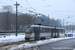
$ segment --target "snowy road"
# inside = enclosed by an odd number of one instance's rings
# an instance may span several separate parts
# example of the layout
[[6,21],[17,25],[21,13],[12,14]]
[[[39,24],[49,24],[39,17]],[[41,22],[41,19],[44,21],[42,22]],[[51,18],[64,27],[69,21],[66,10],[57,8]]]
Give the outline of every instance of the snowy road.
[[25,41],[21,41],[17,42],[7,43],[2,44],[4,43],[0,43],[0,50],[5,50],[12,47],[25,43],[27,42]]
[[0,50],[7,50],[12,47],[17,46],[21,44],[29,42],[29,43],[33,43],[36,42],[32,40],[30,41],[22,41],[9,43],[6,43],[2,44],[4,43],[0,44]]
[[[36,46],[37,46],[49,43],[55,42],[61,40],[62,40],[66,39],[64,40],[71,39],[75,38],[75,37],[69,37],[59,38],[55,38],[43,40],[37,41],[32,43],[31,41],[31,43],[26,41],[25,42],[24,36],[25,38],[25,34],[22,35],[18,35],[17,38],[15,35],[7,36],[4,38],[5,37],[0,38],[0,50],[5,50],[9,49],[12,50],[20,48],[21,50],[23,47],[26,48]],[[27,43],[26,44],[26,42],[27,42]]]
[[14,35],[9,35],[4,38],[3,35],[0,39],[0,50],[5,50],[11,47],[12,47],[22,44],[26,42],[24,38],[25,36],[23,33],[17,36],[17,37],[13,34]]
[[[74,39],[72,38],[51,38],[53,39],[42,40],[34,42],[36,41],[31,42],[33,41],[28,42],[30,41],[24,41],[26,40],[22,41],[14,42],[10,42],[11,40],[7,43],[0,43],[0,50],[5,50],[10,49],[14,47],[18,46],[22,47],[26,45],[26,47],[34,46],[41,45],[54,42],[61,40],[62,40],[66,39],[64,40],[70,39]],[[14,50],[13,48],[12,50]],[[26,44],[26,42],[27,42],[27,43]]]
[[[68,39],[56,41],[57,42],[48,43],[38,46],[33,47],[26,49],[22,47],[22,45],[18,47],[20,48],[17,47],[16,49],[10,49],[13,50],[32,50],[30,49],[34,50],[38,50],[38,49],[41,50],[71,50],[75,49],[75,38],[73,39]],[[39,43],[41,44],[40,41]],[[21,46],[22,48],[20,49]],[[42,43],[43,43],[43,42],[42,41]],[[33,44],[34,46],[34,43]],[[36,45],[36,44],[35,43],[35,45]],[[37,49],[36,49],[36,48],[37,48]]]
[[47,44],[59,41],[71,39],[75,39],[75,37],[70,37],[66,38],[55,38],[44,40],[37,41],[36,43],[31,43],[33,44],[27,43],[21,44],[17,46],[11,48],[8,50],[24,50],[29,48],[29,50],[32,48],[33,48]]
[[68,39],[70,40],[65,40],[59,41],[52,43],[40,46],[39,49],[42,50],[73,50],[75,47],[75,39]]

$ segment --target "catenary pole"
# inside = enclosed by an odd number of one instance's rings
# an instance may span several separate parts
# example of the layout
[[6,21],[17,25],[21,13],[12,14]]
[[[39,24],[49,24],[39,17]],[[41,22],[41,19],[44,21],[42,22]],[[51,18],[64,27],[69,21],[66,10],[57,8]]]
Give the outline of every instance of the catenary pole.
[[16,4],[14,4],[16,7],[16,37],[17,35],[17,28],[18,30],[17,23],[17,18],[18,6],[21,5],[16,2]]
[[49,25],[49,13],[48,15],[48,27]]

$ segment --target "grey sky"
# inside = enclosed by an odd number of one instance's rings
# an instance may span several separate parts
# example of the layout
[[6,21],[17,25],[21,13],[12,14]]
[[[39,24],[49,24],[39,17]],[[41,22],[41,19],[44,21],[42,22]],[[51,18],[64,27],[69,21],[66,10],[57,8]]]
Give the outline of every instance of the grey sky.
[[[0,8],[3,8],[1,6],[4,6],[4,5],[12,5],[15,11],[15,7],[14,5],[16,1],[18,1],[19,4],[20,4],[19,8],[18,8],[19,12],[25,12],[25,13],[29,11],[26,11],[29,10],[29,9],[31,10],[34,11],[33,8],[35,9],[35,12],[37,12],[37,13],[42,13],[42,14],[48,15],[49,14],[50,18],[54,18],[54,19],[61,19],[62,20],[65,19],[65,22],[69,21],[69,22],[75,22],[75,0],[27,0],[28,1],[28,3],[26,2],[26,0],[2,0],[0,1]],[[71,17],[68,19],[68,16]],[[34,7],[30,9],[30,7]],[[21,6],[23,7],[21,8]],[[28,4],[28,3],[30,3]],[[28,9],[26,10],[26,9]],[[29,5],[30,4],[30,5]]]

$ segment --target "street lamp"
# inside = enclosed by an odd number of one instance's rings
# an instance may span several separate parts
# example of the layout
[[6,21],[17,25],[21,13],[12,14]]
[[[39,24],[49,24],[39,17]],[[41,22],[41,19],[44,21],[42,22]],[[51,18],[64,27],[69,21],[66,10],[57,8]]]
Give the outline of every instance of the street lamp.
[[[64,27],[65,20],[64,18],[63,21],[63,29]],[[73,17],[73,15],[69,16],[68,15],[68,18],[65,19],[71,18],[69,17]],[[67,26],[68,28],[68,22],[66,22]],[[68,29],[67,27],[67,31],[68,33]]]
[[[71,28],[73,34],[73,23],[75,23],[75,22],[69,22],[67,23],[72,23]],[[69,26],[68,25],[68,27],[69,27]]]
[[[64,27],[65,20],[64,18],[63,21],[63,29]],[[65,19],[67,19],[71,17],[69,17]]]
[[66,22],[66,26],[67,32],[68,34],[68,23],[70,22]]

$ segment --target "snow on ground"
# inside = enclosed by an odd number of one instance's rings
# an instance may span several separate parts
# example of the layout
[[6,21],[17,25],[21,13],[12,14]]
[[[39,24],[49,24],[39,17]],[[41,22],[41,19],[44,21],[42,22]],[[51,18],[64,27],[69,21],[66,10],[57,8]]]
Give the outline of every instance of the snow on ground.
[[[66,39],[70,39],[75,38],[74,35],[73,37],[69,37],[61,38],[55,38],[44,40],[36,41],[38,42],[30,44],[29,42],[27,43],[22,44],[11,48],[10,50],[13,50],[19,48],[26,48],[36,46],[48,43],[57,42],[55,41]],[[16,38],[15,34],[13,35],[9,35],[4,38],[5,37],[0,38],[0,43],[4,43],[2,44],[8,43],[21,41],[26,40],[24,39],[25,35],[26,34],[19,34]]]
[[32,43],[27,42],[29,43],[25,43],[11,48],[9,50],[19,49],[32,47],[41,45],[54,42],[61,40],[70,39],[75,38],[75,37],[66,37],[64,38],[54,38],[45,40],[41,40],[31,44]]
[[24,40],[26,39],[24,39],[25,35],[21,35],[15,36],[16,35],[12,35],[8,36],[0,38],[0,43],[7,43],[16,42]]

